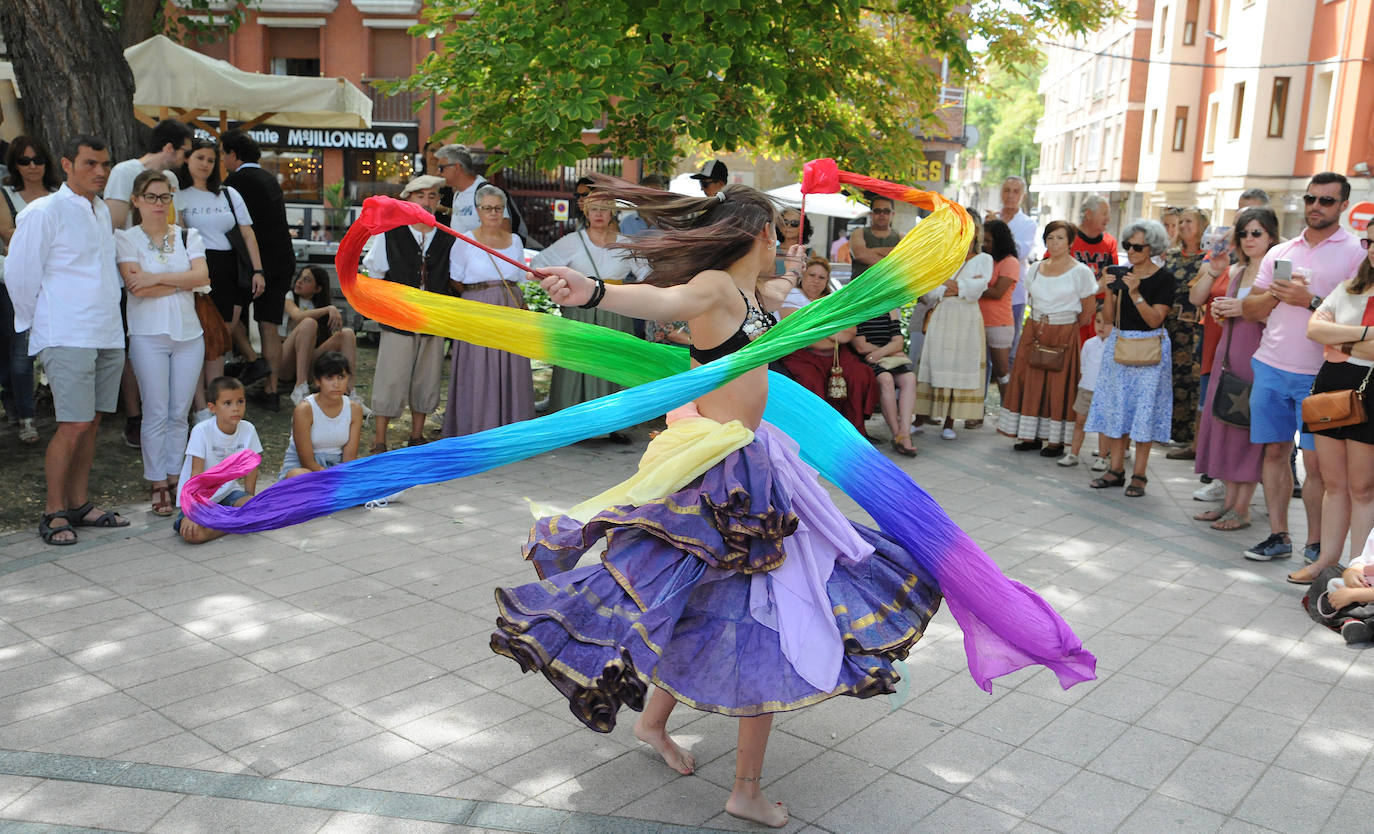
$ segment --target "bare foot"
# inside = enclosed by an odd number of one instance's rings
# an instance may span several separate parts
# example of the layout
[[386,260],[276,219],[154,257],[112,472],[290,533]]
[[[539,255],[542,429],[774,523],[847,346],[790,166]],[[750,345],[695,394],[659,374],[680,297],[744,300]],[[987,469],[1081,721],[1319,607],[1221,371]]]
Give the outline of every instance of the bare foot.
[[786,807],[781,802],[770,802],[760,793],[750,797],[736,790],[729,798],[725,806],[726,813],[734,817],[759,823],[772,828],[782,828],[789,822],[789,815]]
[[636,738],[650,746],[659,753],[668,766],[683,775],[690,775],[694,772],[695,762],[692,756],[673,741],[667,734],[665,729],[654,729],[645,727],[642,716],[635,724],[633,731]]

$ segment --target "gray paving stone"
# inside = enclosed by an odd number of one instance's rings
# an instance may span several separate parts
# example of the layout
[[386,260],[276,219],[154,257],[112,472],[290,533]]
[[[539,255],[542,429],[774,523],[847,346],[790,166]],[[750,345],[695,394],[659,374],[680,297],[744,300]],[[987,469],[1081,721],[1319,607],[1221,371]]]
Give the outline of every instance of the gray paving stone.
[[1011,745],[960,729],[954,729],[908,759],[896,770],[900,774],[950,793],[957,793],[976,780],[985,772],[1004,758],[1014,749]]
[[1311,834],[1332,829],[1323,824],[1335,809],[1344,792],[1341,785],[1274,766],[1268,770],[1236,811],[1236,816],[1242,820],[1293,834]]
[[1026,749],[1077,765],[1084,766],[1109,746],[1128,728],[1128,724],[1071,706],[1023,744]]
[[994,834],[1011,831],[1020,822],[1020,818],[964,798],[956,796],[951,798],[930,814],[919,821],[917,828],[924,831],[958,831],[962,834]]
[[146,830],[183,799],[180,795],[160,792],[47,779],[4,807],[0,814],[9,819],[121,830]]
[[1019,817],[1024,817],[1064,786],[1079,771],[1076,767],[1028,750],[1015,749],[960,791],[960,796]]
[[1148,791],[1092,772],[1080,772],[1030,814],[1029,820],[1044,825],[1047,829],[1072,834],[1088,834],[1092,832],[1113,832],[1148,795]]
[[1168,687],[1123,673],[1113,673],[1101,680],[1079,703],[1082,708],[1109,717],[1128,722],[1134,722],[1156,706],[1169,692]]
[[326,823],[332,815],[331,811],[274,804],[213,797],[191,796],[185,798],[148,830],[157,834],[215,834],[224,833],[259,834],[266,831],[315,831]]
[[908,832],[912,830],[913,821],[926,816],[950,798],[946,793],[894,774],[887,774],[875,780],[856,794],[829,811],[816,822],[831,831],[848,831],[860,827],[875,834]]
[[1149,796],[1124,822],[1118,830],[1122,834],[1159,834],[1163,832],[1176,832],[1180,834],[1216,834],[1227,818],[1213,811],[1156,793]]
[[1232,704],[1182,689],[1175,689],[1138,721],[1138,725],[1145,728],[1155,730],[1193,742],[1200,742],[1235,708]]
[[1158,790],[1162,794],[1229,815],[1254,786],[1265,769],[1265,765],[1255,760],[1222,751],[1199,747],[1192,752]]
[[1130,727],[1089,764],[1090,770],[1151,791],[1159,786],[1191,752],[1193,745],[1181,739],[1138,727]]
[[1300,726],[1299,722],[1244,707],[1236,707],[1203,742],[1207,746],[1266,762],[1272,762],[1282,750]]

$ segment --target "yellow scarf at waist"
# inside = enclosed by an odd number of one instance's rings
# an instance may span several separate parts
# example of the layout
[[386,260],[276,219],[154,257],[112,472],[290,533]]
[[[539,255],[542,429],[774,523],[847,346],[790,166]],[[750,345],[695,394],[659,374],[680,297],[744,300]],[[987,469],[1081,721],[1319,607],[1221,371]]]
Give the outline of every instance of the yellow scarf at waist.
[[577,505],[564,514],[584,524],[599,512],[611,506],[628,505],[638,506],[671,494],[685,487],[733,452],[753,442],[754,432],[735,419],[723,424],[711,419],[697,416],[677,419],[651,441],[639,463],[637,472],[628,479]]

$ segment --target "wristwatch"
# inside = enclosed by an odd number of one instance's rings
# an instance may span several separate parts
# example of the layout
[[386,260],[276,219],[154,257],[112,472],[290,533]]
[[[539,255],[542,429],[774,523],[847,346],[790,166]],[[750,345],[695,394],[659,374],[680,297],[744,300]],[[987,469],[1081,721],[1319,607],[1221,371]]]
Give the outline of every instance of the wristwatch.
[[251,274],[264,274],[263,270],[259,268],[260,269],[254,269]]
[[1308,305],[1310,311],[1316,311],[1324,300],[1321,296],[1313,295]]

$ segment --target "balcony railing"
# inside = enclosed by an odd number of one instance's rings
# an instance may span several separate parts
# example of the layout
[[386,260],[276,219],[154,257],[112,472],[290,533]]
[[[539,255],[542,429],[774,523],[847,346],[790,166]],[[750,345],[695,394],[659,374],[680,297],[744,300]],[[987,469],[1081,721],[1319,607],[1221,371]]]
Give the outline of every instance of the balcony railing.
[[362,87],[373,103],[372,118],[374,122],[412,122],[417,120],[415,105],[428,99],[428,94],[420,91],[401,91],[394,94],[388,94],[378,87],[377,83],[388,83],[394,79],[365,79]]
[[966,90],[961,87],[942,86],[940,89],[939,100],[939,106],[964,107]]

